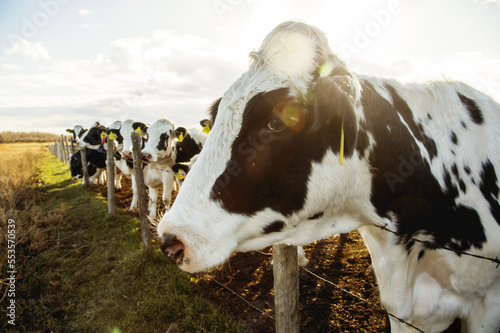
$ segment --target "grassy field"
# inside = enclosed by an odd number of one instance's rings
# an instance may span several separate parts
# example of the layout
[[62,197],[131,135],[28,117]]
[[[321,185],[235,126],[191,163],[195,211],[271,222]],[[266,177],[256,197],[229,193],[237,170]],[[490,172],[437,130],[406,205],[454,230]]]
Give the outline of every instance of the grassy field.
[[[0,298],[0,331],[5,332],[238,332],[242,330],[237,324],[201,294],[195,280],[168,263],[157,248],[152,262],[144,262],[142,255],[138,221],[125,212],[118,211],[116,218],[107,217],[107,204],[97,191],[83,188],[70,177],[67,165],[59,161],[38,145],[16,144],[12,145],[0,145],[0,182],[1,248],[0,252],[2,268]],[[15,259],[15,297],[10,297],[8,293],[11,280],[7,280],[7,223],[9,219],[15,221],[16,238]],[[6,309],[11,299],[15,299],[15,327],[9,324]]]

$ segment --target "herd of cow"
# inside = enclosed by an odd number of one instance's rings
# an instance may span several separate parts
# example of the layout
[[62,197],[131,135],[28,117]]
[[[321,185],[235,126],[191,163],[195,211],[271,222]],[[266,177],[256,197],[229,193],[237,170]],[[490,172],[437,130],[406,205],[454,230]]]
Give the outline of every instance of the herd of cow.
[[[496,267],[500,251],[500,105],[490,97],[461,82],[402,83],[396,80],[354,73],[331,49],[324,32],[302,22],[291,21],[282,23],[268,34],[259,50],[251,53],[251,66],[210,109],[211,133],[173,204],[161,219],[157,229],[161,249],[180,269],[190,272],[207,270],[224,262],[233,252],[258,250],[275,243],[302,245],[336,234],[358,229],[370,253],[382,303],[389,312],[426,332],[442,332],[457,318],[461,318],[462,332],[498,333],[500,328],[500,268]],[[116,161],[124,174],[130,174],[130,133],[135,130],[147,137],[142,153],[148,164],[145,170],[152,194],[162,183],[167,194],[173,186],[175,162],[189,163],[204,144],[204,136],[193,129],[176,128],[168,120],[160,120],[148,127],[128,120],[105,128],[97,124],[83,134],[81,127],[73,130],[81,146],[97,149],[102,145],[101,133],[117,138]],[[391,316],[391,332],[414,332],[413,328]],[[184,148],[189,140],[192,150]],[[169,197],[163,197],[168,208]],[[151,216],[156,213],[151,203]]]
[[[163,187],[162,199],[167,210],[170,206],[172,192],[176,186],[180,188],[183,180],[205,143],[210,127],[210,120],[201,120],[200,126],[188,128],[177,127],[170,121],[166,119],[159,119],[149,126],[143,123],[128,119],[124,121],[116,121],[107,128],[96,121],[88,130],[77,124],[73,129],[67,129],[67,132],[73,135],[73,140],[81,148],[86,148],[87,165],[90,182],[102,182],[106,165],[106,142],[108,138],[114,140],[115,178],[115,189],[121,189],[121,180],[123,175],[131,176],[133,196],[130,210],[134,210],[138,205],[137,188],[133,169],[132,156],[133,149],[131,135],[134,132],[140,133],[142,140],[142,154],[144,181],[149,190],[149,215],[152,219],[157,217],[157,206],[158,188]],[[77,179],[83,177],[81,155],[79,151],[70,157],[70,167],[72,176]]]

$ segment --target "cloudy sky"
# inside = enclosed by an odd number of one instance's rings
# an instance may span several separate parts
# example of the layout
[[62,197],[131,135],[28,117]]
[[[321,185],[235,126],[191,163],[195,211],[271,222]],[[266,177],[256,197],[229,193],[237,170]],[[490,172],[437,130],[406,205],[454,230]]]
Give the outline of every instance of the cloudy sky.
[[462,80],[500,101],[500,0],[320,0],[310,1],[288,0],[197,0],[0,0],[0,130],[60,132],[77,124],[87,127],[97,120],[106,125],[129,118],[149,124],[159,118],[167,118],[179,125],[192,126],[205,117],[207,107],[227,89],[248,67],[250,50],[258,49],[265,35],[278,24],[288,19],[299,19],[316,26],[326,32],[332,48],[355,72],[394,77],[404,81],[443,79]]

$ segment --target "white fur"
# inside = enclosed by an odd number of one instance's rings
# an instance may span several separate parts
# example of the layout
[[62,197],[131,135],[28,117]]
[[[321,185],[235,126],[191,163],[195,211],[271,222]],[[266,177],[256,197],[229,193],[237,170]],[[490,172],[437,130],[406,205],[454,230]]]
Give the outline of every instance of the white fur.
[[[336,66],[346,66],[332,54],[324,36],[317,28],[294,22],[287,22],[279,26],[268,35],[259,51],[252,54],[254,61],[247,72],[232,85],[222,98],[215,123],[205,146],[171,209],[163,218],[158,226],[158,235],[175,234],[184,245],[184,259],[180,265],[183,270],[194,272],[207,269],[223,262],[232,252],[255,250],[279,242],[301,245],[338,233],[359,230],[370,252],[382,302],[387,310],[427,332],[442,332],[457,316],[463,320],[464,332],[498,333],[500,326],[500,271],[491,262],[463,256],[445,250],[427,251],[421,260],[417,260],[419,249],[417,243],[409,255],[394,235],[375,226],[385,226],[396,231],[396,217],[380,218],[371,203],[371,167],[365,158],[376,143],[369,134],[370,147],[360,156],[356,152],[340,166],[336,155],[329,151],[321,162],[312,164],[312,171],[307,184],[307,197],[303,208],[289,217],[267,208],[250,216],[228,213],[216,202],[210,199],[210,190],[230,159],[232,144],[241,128],[242,116],[246,103],[258,93],[288,86],[296,96],[305,96],[312,78],[312,71],[325,58]],[[477,188],[482,164],[487,156],[498,172],[500,165],[498,142],[500,135],[500,105],[465,84],[450,82],[419,84],[404,84],[391,80],[354,75],[352,80],[355,90],[356,115],[358,122],[364,119],[360,101],[362,92],[356,78],[370,81],[378,93],[389,102],[393,103],[383,83],[389,83],[405,101],[414,113],[415,120],[422,124],[426,135],[435,140],[438,154],[431,164],[431,171],[444,189],[443,164],[450,166],[452,162],[449,134],[453,128],[461,142],[455,147],[456,161],[470,161],[470,168],[476,183],[467,183],[467,193],[460,193],[458,200],[460,204],[476,208],[488,239],[481,249],[471,248],[470,252],[491,257],[500,256],[500,227],[491,215],[488,203]],[[456,94],[457,90],[476,101],[483,112],[485,123],[482,127],[467,120],[468,131],[460,130],[461,117],[468,117]],[[279,232],[265,234],[261,231],[271,221],[283,220],[287,225]],[[391,332],[413,332],[411,328],[391,318]],[[311,220],[307,218],[319,212],[324,212],[322,218]],[[433,122],[425,122],[426,113],[432,110]],[[429,235],[417,235],[420,239],[432,241]],[[417,146],[419,150],[423,153],[423,146]]]

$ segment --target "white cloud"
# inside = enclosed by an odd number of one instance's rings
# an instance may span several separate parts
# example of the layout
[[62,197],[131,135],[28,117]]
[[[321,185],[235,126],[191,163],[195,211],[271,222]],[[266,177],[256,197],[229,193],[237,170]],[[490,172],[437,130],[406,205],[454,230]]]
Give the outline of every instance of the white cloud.
[[93,12],[87,9],[82,9],[78,11],[81,16],[87,16],[91,14]]
[[6,64],[1,64],[0,66],[2,69],[11,70],[15,70],[20,69],[20,66],[18,64],[8,63],[4,63]]
[[24,92],[30,98],[24,98],[19,94],[14,94],[0,100],[0,109],[23,109],[32,116],[37,117],[42,109],[66,110],[70,124],[77,119],[83,124],[99,120],[106,124],[118,119],[132,118],[151,123],[160,117],[166,117],[178,124],[188,126],[197,124],[201,119],[206,118],[206,111],[212,101],[221,96],[230,84],[247,68],[248,60],[246,56],[236,59],[226,53],[224,48],[206,39],[190,35],[182,35],[172,31],[156,31],[146,37],[115,39],[106,52],[99,55],[93,60],[75,59],[54,62],[46,66],[38,66],[37,73],[0,76],[0,86],[13,87],[15,91]]
[[22,39],[10,48],[4,50],[5,55],[10,55],[19,54],[37,60],[37,59],[50,60],[51,58],[47,50],[42,42],[33,43],[25,39]]
[[103,26],[103,24],[97,23],[93,24],[87,23],[85,23],[80,25],[80,28],[85,29],[91,29],[102,28]]

